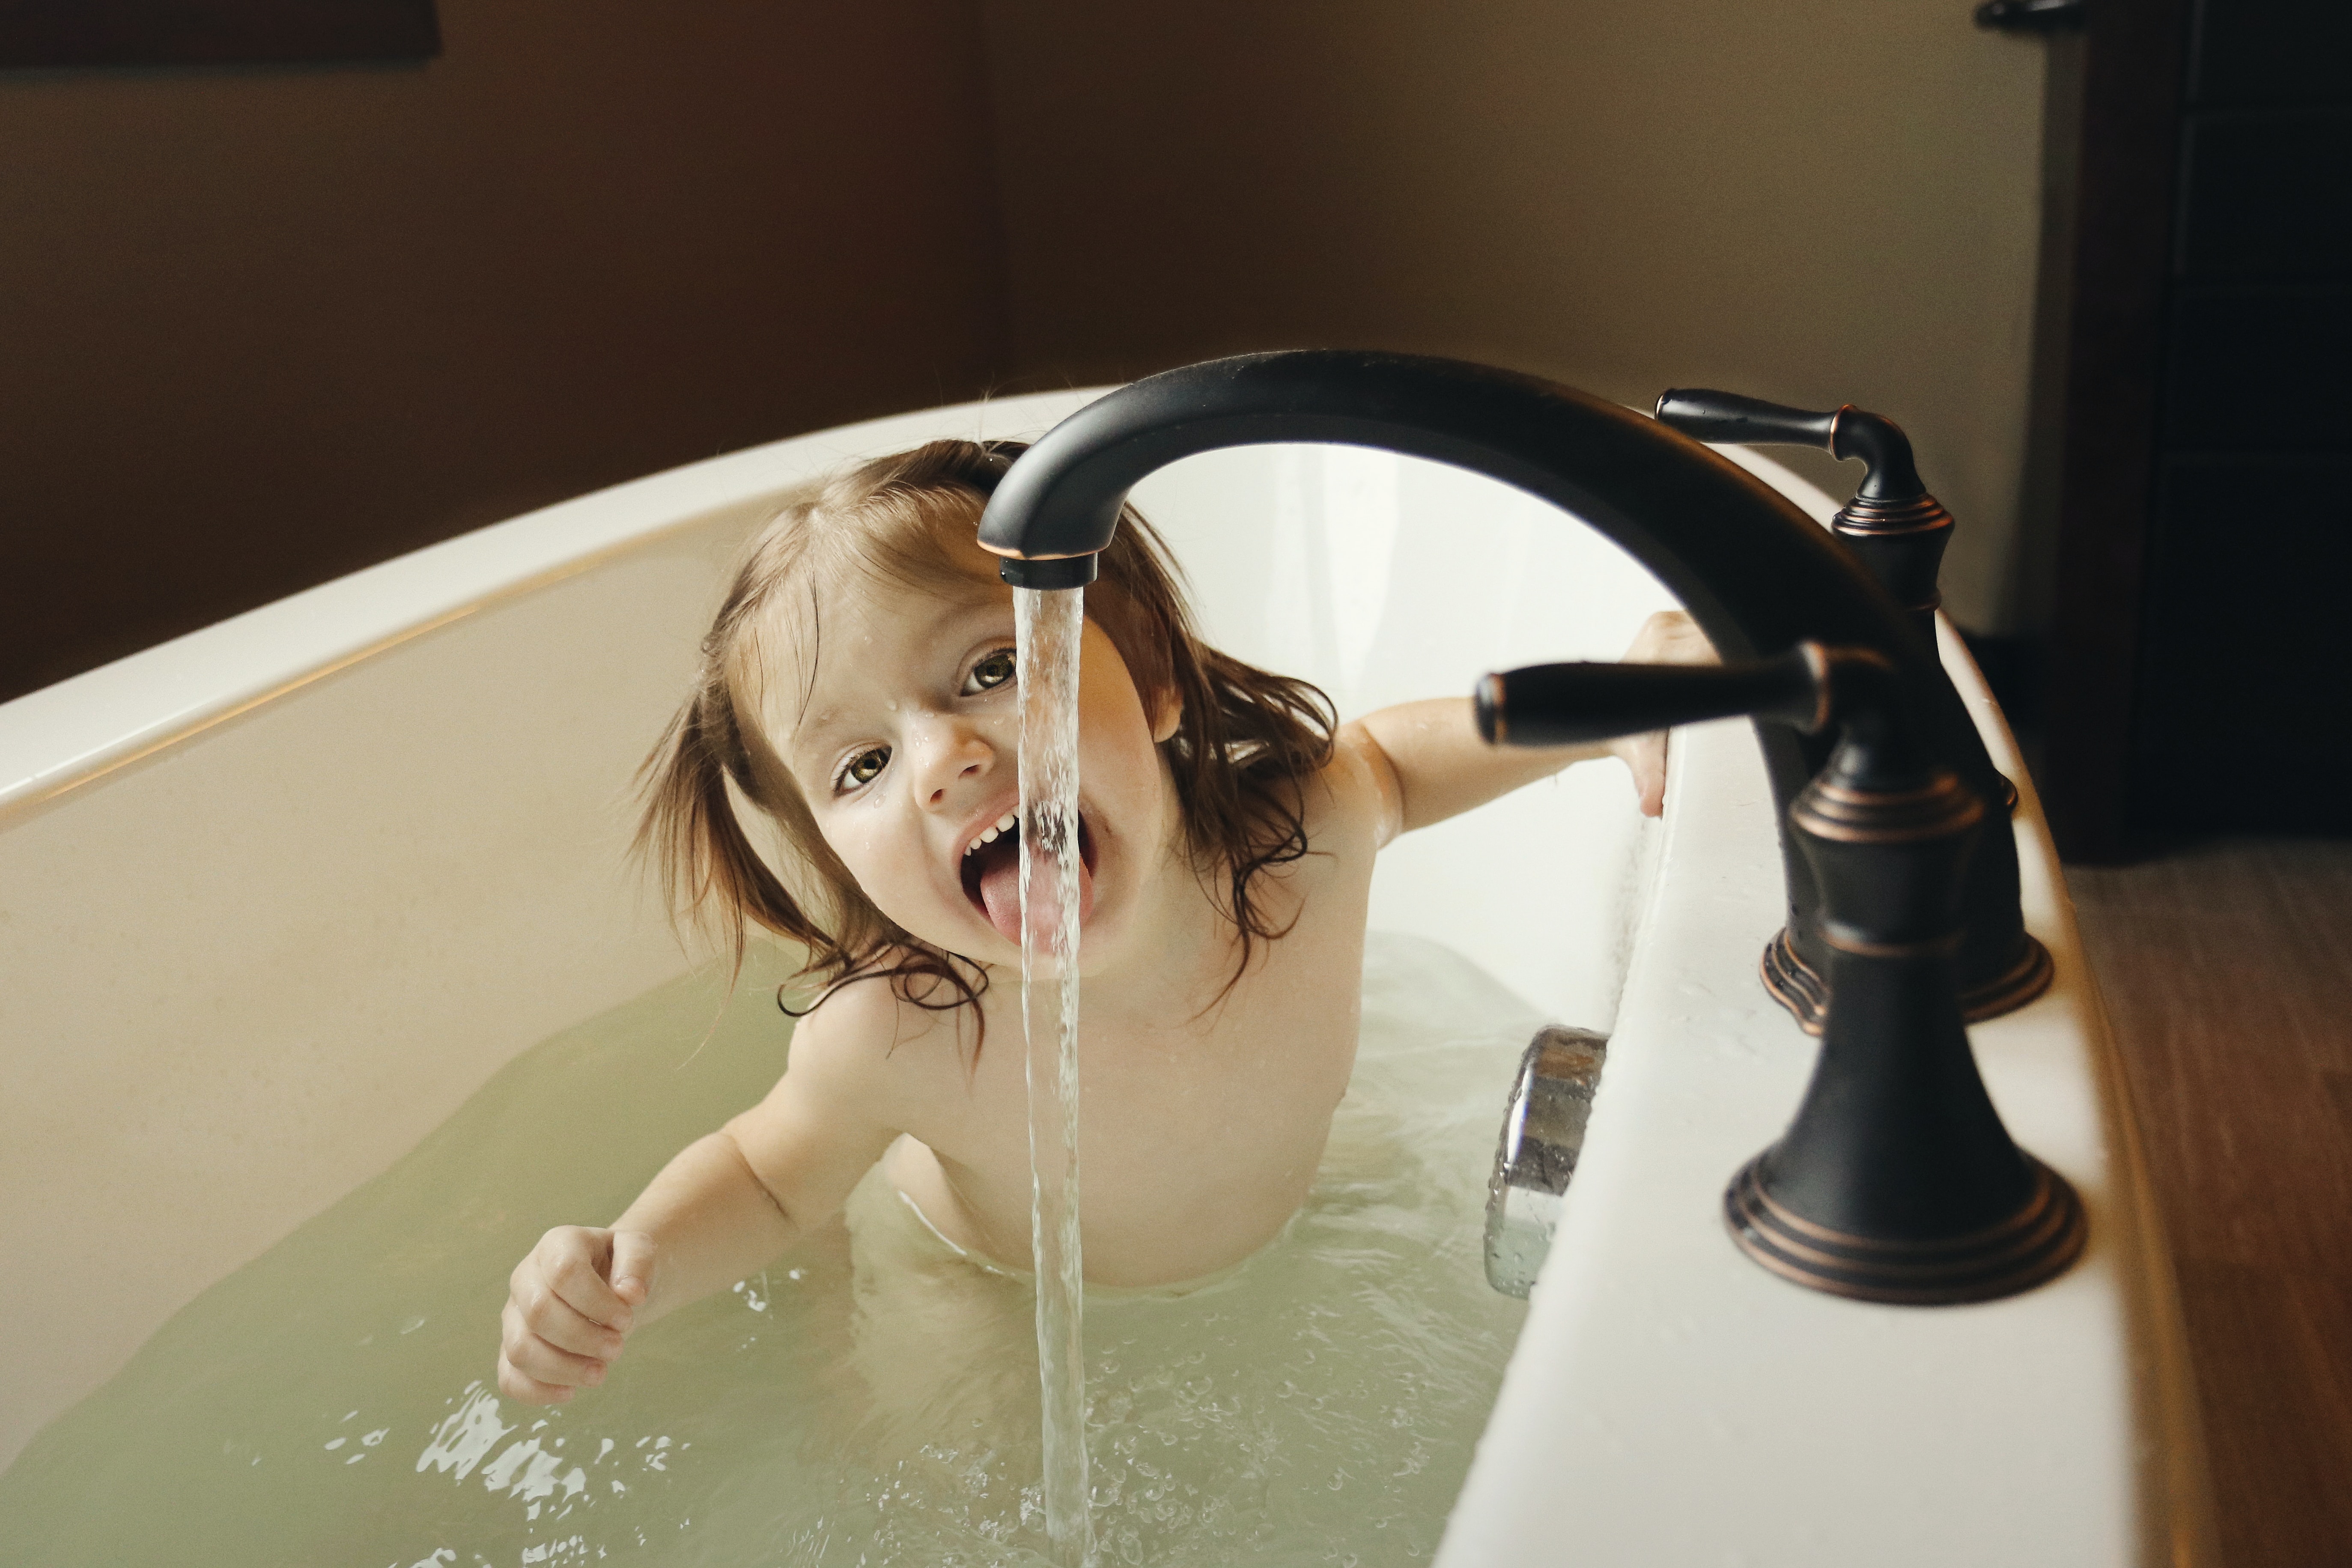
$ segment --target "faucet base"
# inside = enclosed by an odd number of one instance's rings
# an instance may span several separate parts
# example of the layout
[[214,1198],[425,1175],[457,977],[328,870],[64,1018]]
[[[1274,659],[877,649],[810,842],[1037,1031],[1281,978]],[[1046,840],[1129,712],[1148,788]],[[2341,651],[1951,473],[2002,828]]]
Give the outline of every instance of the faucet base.
[[1922,1238],[1863,1237],[1805,1219],[1774,1198],[1768,1187],[1769,1150],[1743,1165],[1724,1194],[1725,1220],[1740,1249],[1764,1268],[1807,1288],[1849,1298],[1901,1305],[1945,1305],[1996,1300],[2029,1290],[2064,1271],[2081,1253],[2088,1235],[2080,1198],[2064,1178],[2024,1154],[2033,1180],[2030,1194],[2013,1215],[1997,1225],[1956,1237]]
[[[2054,964],[2045,946],[2028,933],[2021,932],[2009,962],[1999,973],[1963,986],[1959,999],[1965,1022],[1977,1023],[2014,1011],[2042,995],[2054,979]],[[1768,944],[1759,966],[1762,982],[1769,995],[1793,1016],[1805,1033],[1820,1036],[1827,1017],[1830,989],[1827,980],[1802,957],[1786,927]]]
[[1764,950],[1759,965],[1760,977],[1768,994],[1791,1014],[1807,1035],[1822,1035],[1828,1016],[1829,987],[1825,978],[1805,962],[1798,952],[1788,927],[1781,928]]

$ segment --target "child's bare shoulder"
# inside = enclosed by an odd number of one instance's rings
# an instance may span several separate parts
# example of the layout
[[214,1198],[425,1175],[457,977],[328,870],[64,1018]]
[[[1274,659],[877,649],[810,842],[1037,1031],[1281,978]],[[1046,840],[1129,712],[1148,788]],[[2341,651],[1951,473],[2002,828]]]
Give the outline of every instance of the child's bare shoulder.
[[935,1057],[934,1045],[950,1047],[968,1008],[926,1006],[924,1002],[947,1002],[955,993],[944,981],[919,974],[902,978],[887,968],[862,973],[834,984],[796,1021],[790,1051],[789,1068],[844,1083],[902,1077],[904,1067]]
[[1340,726],[1334,733],[1330,758],[1318,775],[1318,787],[1309,792],[1309,837],[1361,837],[1375,849],[1401,832],[1402,798],[1392,763],[1363,723],[1359,720]]

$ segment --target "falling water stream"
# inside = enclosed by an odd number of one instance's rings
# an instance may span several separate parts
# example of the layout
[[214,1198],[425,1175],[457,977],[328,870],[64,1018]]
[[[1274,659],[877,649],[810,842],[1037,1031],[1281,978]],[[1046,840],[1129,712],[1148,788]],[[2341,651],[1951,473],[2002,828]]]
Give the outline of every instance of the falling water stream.
[[1077,710],[1083,590],[1015,590],[1021,843],[1022,974],[1033,1192],[1033,1247],[1043,1405],[1044,1515],[1053,1555],[1062,1568],[1081,1568],[1094,1558],[1086,1445],[1078,1147],[1078,951],[1082,877],[1077,797]]

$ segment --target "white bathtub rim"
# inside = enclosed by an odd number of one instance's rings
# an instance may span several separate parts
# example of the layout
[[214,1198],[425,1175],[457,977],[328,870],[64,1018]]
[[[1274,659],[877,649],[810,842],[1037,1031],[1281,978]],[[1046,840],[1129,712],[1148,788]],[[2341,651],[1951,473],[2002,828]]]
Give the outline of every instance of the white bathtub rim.
[[2096,973],[2082,939],[2078,919],[2032,771],[1970,649],[1948,617],[1937,612],[1939,654],[1978,724],[1995,767],[2011,781],[2021,795],[2012,821],[2029,918],[2074,971],[2070,1002],[2094,1070],[2107,1089],[2101,1101],[2116,1207],[2127,1209],[2137,1286],[2129,1304],[2145,1316],[2134,1325],[2139,1346],[2150,1360],[2143,1380],[2143,1431],[2159,1450],[2137,1456],[2146,1470],[2157,1471],[2143,1490],[2148,1558],[2179,1568],[2221,1561],[2199,1392],[2167,1225],[2158,1205],[2127,1069],[2108,1019]]

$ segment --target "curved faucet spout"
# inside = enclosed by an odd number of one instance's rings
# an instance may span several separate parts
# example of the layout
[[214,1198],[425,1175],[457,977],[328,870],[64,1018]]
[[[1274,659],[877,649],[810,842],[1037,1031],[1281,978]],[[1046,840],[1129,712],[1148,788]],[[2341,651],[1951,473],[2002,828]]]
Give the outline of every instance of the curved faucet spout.
[[[1092,578],[1092,556],[1109,544],[1129,489],[1162,466],[1214,448],[1282,442],[1324,442],[1375,447],[1464,467],[1546,500],[1593,525],[1649,568],[1679,598],[1727,659],[1769,658],[1807,639],[1877,649],[1894,668],[1916,734],[1976,792],[1997,800],[2001,786],[1973,723],[1929,646],[1843,548],[1790,501],[1747,472],[1660,423],[1588,395],[1523,374],[1444,359],[1353,351],[1297,351],[1236,357],[1177,369],[1130,384],[1080,410],[1036,441],[1003,477],[984,510],[979,542],[1003,558],[1004,580],[1024,587],[1069,587]],[[1970,861],[1961,984],[2048,962],[2021,925],[2014,846],[1997,833]],[[1809,984],[1827,984],[1813,871],[1788,837],[1787,810],[1827,757],[1832,741],[1759,726],[1778,805],[1790,904],[1790,943]]]
[[1935,680],[1932,650],[1916,647],[1881,594],[1823,532],[1777,491],[1660,423],[1580,392],[1518,374],[1444,359],[1349,351],[1300,351],[1234,357],[1181,368],[1136,382],[1076,412],[1034,443],[1001,480],[983,514],[979,542],[1006,559],[1005,580],[1029,586],[1027,563],[1091,555],[1108,546],[1131,486],[1165,465],[1210,449],[1282,442],[1326,442],[1375,447],[1448,463],[1496,479],[1557,504],[1607,533],[1666,583],[1727,658],[1759,658],[1783,651],[1803,638],[1874,645]]

